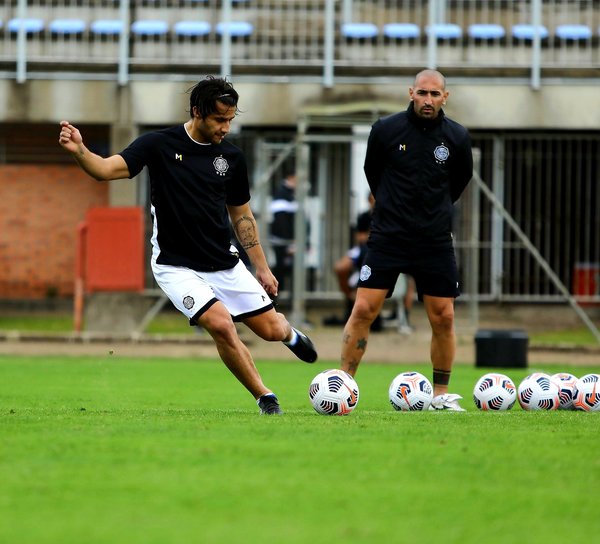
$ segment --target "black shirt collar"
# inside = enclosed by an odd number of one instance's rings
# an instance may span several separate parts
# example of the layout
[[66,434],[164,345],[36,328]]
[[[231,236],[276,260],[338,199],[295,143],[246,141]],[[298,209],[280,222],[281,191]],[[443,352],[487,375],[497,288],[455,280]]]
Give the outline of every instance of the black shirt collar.
[[407,111],[408,117],[411,122],[417,126],[424,129],[433,128],[441,124],[445,116],[443,111],[441,108],[435,119],[426,119],[418,116],[414,110],[414,103],[411,101],[408,106]]

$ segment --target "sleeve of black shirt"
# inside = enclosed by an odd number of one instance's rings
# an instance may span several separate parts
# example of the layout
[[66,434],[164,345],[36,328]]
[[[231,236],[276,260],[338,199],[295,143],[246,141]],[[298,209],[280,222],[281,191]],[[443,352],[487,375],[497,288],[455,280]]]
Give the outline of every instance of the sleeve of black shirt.
[[456,160],[455,165],[455,170],[452,177],[450,189],[452,202],[454,203],[458,200],[471,179],[473,174],[473,163],[471,143],[469,134],[465,129],[465,135],[463,140],[458,147],[459,155]]
[[368,140],[364,166],[364,171],[370,188],[373,195],[377,198],[377,189],[381,178],[382,170],[382,166],[384,163],[382,152],[382,146],[378,138],[377,134],[380,123],[376,122],[372,128]]

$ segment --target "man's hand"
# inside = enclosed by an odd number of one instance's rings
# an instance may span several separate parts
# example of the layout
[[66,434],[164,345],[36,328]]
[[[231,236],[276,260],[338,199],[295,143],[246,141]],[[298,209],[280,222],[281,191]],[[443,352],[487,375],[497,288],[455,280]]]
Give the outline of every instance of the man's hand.
[[66,151],[70,152],[77,163],[88,175],[99,181],[106,181],[120,179],[124,179],[129,177],[129,170],[125,161],[121,155],[117,154],[104,158],[88,150],[83,143],[83,139],[79,130],[67,121],[60,121],[60,128],[59,143]]
[[256,277],[261,285],[270,296],[275,297],[278,295],[278,281],[272,273],[269,267],[262,268],[256,268]]
[[67,121],[61,121],[60,125],[61,129],[59,139],[60,145],[66,150],[72,153],[77,153],[83,143],[83,139],[79,130]]

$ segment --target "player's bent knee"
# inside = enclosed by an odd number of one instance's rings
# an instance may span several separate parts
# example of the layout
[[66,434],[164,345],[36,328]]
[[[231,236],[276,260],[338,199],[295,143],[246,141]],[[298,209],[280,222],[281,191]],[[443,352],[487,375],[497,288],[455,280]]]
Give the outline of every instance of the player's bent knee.
[[245,320],[245,324],[257,335],[264,340],[271,342],[283,341],[289,332],[289,325],[284,315],[274,311],[269,311],[267,313]]

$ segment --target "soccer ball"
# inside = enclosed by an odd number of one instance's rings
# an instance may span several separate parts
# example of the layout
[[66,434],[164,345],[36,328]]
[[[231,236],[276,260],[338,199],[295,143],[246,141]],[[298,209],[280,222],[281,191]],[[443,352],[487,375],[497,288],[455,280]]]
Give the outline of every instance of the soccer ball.
[[353,411],[357,404],[359,399],[359,389],[357,384],[353,377],[344,371],[337,369],[329,369],[318,374],[312,381],[309,388],[308,394],[313,407],[319,414],[328,415],[346,415]]
[[513,382],[508,376],[498,373],[487,373],[480,378],[475,385],[473,392],[473,397],[476,407],[483,411],[492,410],[496,411],[503,410],[510,410],[516,401],[516,388]]
[[519,385],[517,392],[519,403],[524,410],[557,410],[560,404],[559,387],[548,374],[536,372],[523,379]]
[[413,411],[428,410],[433,398],[433,389],[429,380],[423,375],[417,372],[405,372],[396,376],[391,383],[389,389],[389,399],[392,406],[399,411]]
[[561,410],[570,410],[574,409],[573,405],[574,391],[577,380],[577,377],[569,373],[556,373],[550,377],[557,383],[559,390],[560,403],[559,408]]
[[587,374],[580,378],[575,385],[573,401],[573,405],[576,410],[585,411],[600,411],[600,374]]

